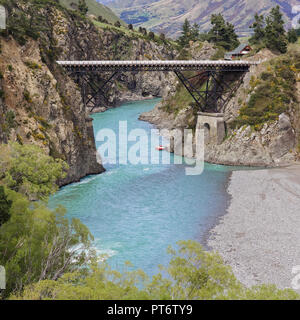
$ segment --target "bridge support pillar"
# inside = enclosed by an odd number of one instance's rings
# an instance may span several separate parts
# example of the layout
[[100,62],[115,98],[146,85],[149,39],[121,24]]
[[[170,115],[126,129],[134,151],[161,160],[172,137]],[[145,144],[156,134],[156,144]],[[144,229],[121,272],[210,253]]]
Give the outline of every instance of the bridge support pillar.
[[220,113],[209,113],[199,112],[198,114],[197,125],[197,129],[204,129],[204,140],[205,144],[211,144],[218,145],[222,143],[225,137],[225,127],[224,114]]

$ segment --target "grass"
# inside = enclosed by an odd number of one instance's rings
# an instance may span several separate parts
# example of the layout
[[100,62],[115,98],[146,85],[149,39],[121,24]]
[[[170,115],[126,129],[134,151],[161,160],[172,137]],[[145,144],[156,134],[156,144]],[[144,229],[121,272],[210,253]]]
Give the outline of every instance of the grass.
[[159,44],[163,44],[175,47],[177,46],[176,42],[168,39],[164,40],[165,41],[161,40],[159,36],[155,34],[154,39],[150,39],[149,34],[145,35],[134,29],[132,30],[125,26],[117,27],[113,25],[93,20],[94,25],[101,29],[106,30],[110,30],[118,33],[122,33],[122,34],[127,36],[132,39],[142,39],[146,41],[151,41],[155,42]]
[[[190,106],[194,106],[195,102],[192,97],[183,85],[180,83],[177,87],[175,96],[171,97],[170,97],[163,102],[163,110],[166,112],[171,113],[176,117],[180,112],[182,110]],[[190,112],[190,114],[187,118],[187,122],[186,125],[190,128],[195,128],[196,124],[196,118],[197,120],[196,114],[197,108],[193,108]]]
[[[88,13],[93,15],[97,17],[101,16],[109,22],[114,24],[115,22],[120,21],[120,23],[124,26],[127,24],[119,18],[111,9],[99,3],[95,0],[86,0],[87,5],[89,9]],[[72,4],[73,3],[78,4],[78,0],[60,0],[60,3],[64,6],[70,9],[72,9],[71,3]]]

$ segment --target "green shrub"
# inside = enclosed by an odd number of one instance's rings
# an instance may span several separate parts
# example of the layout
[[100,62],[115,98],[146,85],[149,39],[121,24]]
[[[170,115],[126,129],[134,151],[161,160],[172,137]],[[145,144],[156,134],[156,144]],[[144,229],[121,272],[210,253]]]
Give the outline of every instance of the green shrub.
[[28,90],[26,88],[23,93],[24,99],[29,103],[33,102],[32,101],[31,95],[30,94]]
[[263,72],[258,79],[252,78],[250,82],[251,90],[252,92],[248,103],[243,106],[240,110],[240,114],[231,125],[231,127],[240,127],[244,125],[252,125],[257,130],[262,127],[259,125],[267,122],[277,120],[279,115],[284,112],[288,112],[289,108],[297,102],[297,98],[295,94],[296,90],[295,86],[296,84],[298,71],[295,67],[296,64],[300,63],[300,54],[290,54],[274,59],[270,64],[267,71]]
[[9,128],[11,129],[16,127],[15,116],[15,115],[14,111],[10,110],[6,113],[5,117],[6,123],[7,123]]
[[31,69],[35,70],[43,68],[40,66],[42,65],[40,65],[33,61],[27,61],[26,60],[25,65]]

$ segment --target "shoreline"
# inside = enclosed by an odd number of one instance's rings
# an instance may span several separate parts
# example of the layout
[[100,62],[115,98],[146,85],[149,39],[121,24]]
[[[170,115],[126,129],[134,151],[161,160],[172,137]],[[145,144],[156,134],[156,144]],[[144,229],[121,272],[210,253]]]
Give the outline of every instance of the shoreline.
[[209,245],[208,243],[210,236],[211,232],[216,226],[220,224],[222,218],[226,215],[226,211],[229,206],[232,199],[232,198],[228,192],[228,189],[233,171],[229,171],[227,175],[226,182],[219,187],[222,188],[222,189],[225,195],[226,199],[220,207],[220,211],[219,209],[210,219],[206,224],[206,228],[205,232],[201,235],[199,241],[203,247],[205,251],[212,251],[212,249]]
[[231,199],[225,214],[219,216],[214,227],[208,233],[205,243],[211,250],[219,252],[225,263],[231,266],[236,277],[247,287],[260,284],[274,284],[283,289],[292,287],[292,281],[296,275],[292,273],[293,266],[300,266],[300,165],[296,164],[288,167],[256,170],[233,171],[229,179],[227,190],[228,194]]

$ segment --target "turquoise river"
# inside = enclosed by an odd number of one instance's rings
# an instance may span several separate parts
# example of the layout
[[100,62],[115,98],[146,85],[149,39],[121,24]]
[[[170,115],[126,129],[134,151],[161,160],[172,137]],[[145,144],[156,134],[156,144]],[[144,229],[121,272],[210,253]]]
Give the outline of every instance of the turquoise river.
[[[129,261],[137,268],[141,268],[150,275],[157,273],[159,264],[166,265],[169,258],[165,251],[169,245],[175,246],[176,242],[180,240],[197,240],[205,245],[205,238],[210,228],[215,224],[218,217],[224,213],[227,205],[228,197],[226,193],[226,186],[231,169],[227,167],[206,164],[204,174],[197,176],[187,176],[185,172],[186,165],[161,165],[143,164],[133,165],[105,164],[107,171],[100,175],[87,177],[80,182],[64,187],[50,199],[50,206],[63,205],[67,210],[68,217],[74,217],[78,218],[87,225],[95,238],[95,247],[98,253],[107,255],[109,264],[115,269],[122,270],[125,261]],[[132,129],[144,129],[149,136],[153,126],[148,123],[137,120],[142,112],[151,110],[159,100],[153,100],[141,101],[125,104],[118,108],[109,110],[103,113],[93,114],[95,137],[101,129],[106,128],[113,129],[118,135],[119,121],[128,121],[128,132]],[[102,144],[97,141],[97,148]]]

